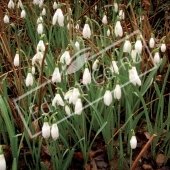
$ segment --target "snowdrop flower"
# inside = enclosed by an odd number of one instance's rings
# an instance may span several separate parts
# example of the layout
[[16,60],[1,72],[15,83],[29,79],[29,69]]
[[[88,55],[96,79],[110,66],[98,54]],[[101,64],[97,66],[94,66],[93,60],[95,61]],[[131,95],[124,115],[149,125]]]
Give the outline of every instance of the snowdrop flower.
[[137,40],[135,44],[135,49],[140,55],[142,51],[142,43],[140,39],[140,35],[139,37],[138,35]]
[[97,5],[95,5],[95,13],[97,10]]
[[38,34],[42,34],[43,32],[43,26],[41,22],[39,25],[38,23],[38,27],[37,30]]
[[4,16],[4,23],[7,24],[9,23],[9,18],[7,14]]
[[32,66],[32,73],[34,76],[35,72],[35,68],[36,67]]
[[75,106],[75,114],[81,115],[82,111],[82,103],[80,98],[78,98],[76,103]]
[[79,29],[79,24],[76,24],[75,28],[78,29]]
[[154,56],[154,63],[156,64],[160,64],[161,58],[160,60],[159,52],[156,52]]
[[71,61],[71,60],[70,56],[69,51],[66,50],[62,55],[60,58],[60,63],[61,61],[64,65],[64,60],[67,66],[68,65],[69,65]]
[[115,28],[115,33],[116,37],[120,36],[121,38],[123,35],[123,30],[120,22],[119,19],[116,23]]
[[39,3],[39,0],[33,0],[33,4],[36,5],[40,4]]
[[116,61],[112,61],[112,63],[110,67],[111,71],[116,73],[119,74],[119,70],[117,64],[117,62]]
[[93,64],[92,69],[95,70],[97,69],[99,62],[99,60],[97,58]]
[[10,0],[8,4],[8,8],[10,9],[13,8],[14,10],[14,4],[13,0]]
[[64,99],[66,100],[70,98],[73,92],[73,90],[70,90],[65,94]]
[[108,29],[107,31],[107,35],[109,38],[110,34],[110,29]]
[[166,51],[166,46],[164,40],[163,43],[161,46],[161,51],[164,52]]
[[75,45],[78,51],[80,50],[80,46],[79,42],[76,41]]
[[116,1],[114,4],[114,9],[117,14],[118,11],[118,5]]
[[45,116],[43,125],[42,130],[42,136],[45,138],[49,138],[50,136],[50,126],[49,126],[47,118]]
[[34,65],[36,61],[39,61],[40,67],[42,63],[43,56],[42,52],[37,52],[32,59],[32,65]]
[[83,37],[85,38],[89,38],[90,40],[91,34],[91,30],[89,26],[89,24],[85,24],[83,30]]
[[53,73],[52,78],[52,82],[57,82],[55,83],[60,82],[61,82],[61,75],[59,71],[59,69],[60,68],[56,67]]
[[72,96],[70,98],[71,101],[69,101],[69,103],[72,102],[74,105],[75,105],[78,99],[78,97],[80,94],[79,90],[77,86],[75,86],[75,88],[73,90]]
[[57,140],[59,137],[59,131],[56,121],[56,120],[54,117],[51,131],[51,135],[53,139],[53,140]]
[[32,86],[33,84],[33,77],[31,73],[28,73],[26,80],[26,84],[27,88],[28,86]]
[[40,39],[39,43],[37,45],[37,52],[42,52],[42,54],[45,50],[45,46],[43,40]]
[[141,86],[141,81],[139,77],[137,72],[136,67],[132,67],[129,71],[129,79],[134,85],[139,84],[137,85]]
[[103,24],[107,24],[108,23],[107,18],[106,14],[105,16],[104,14],[102,21]]
[[133,62],[136,62],[137,52],[136,50],[132,50],[131,55],[131,56],[133,60]]
[[60,95],[61,94],[56,94],[52,102],[52,106],[55,106],[56,102],[57,104],[58,105],[64,106],[64,104],[63,100]]
[[3,152],[2,146],[0,146],[0,169],[2,170],[6,170],[6,162]]
[[137,146],[137,140],[133,129],[133,133],[130,141],[130,145],[132,149],[135,149]]
[[39,3],[39,7],[42,8],[43,6],[43,0],[39,0],[40,2]]
[[53,4],[53,8],[54,10],[57,9],[57,3],[55,1]]
[[43,19],[41,15],[37,20],[37,24],[39,24],[43,22]]
[[[69,30],[69,24],[68,22],[67,27]],[[72,23],[71,26],[72,28]]]
[[120,10],[119,13],[120,20],[124,20],[125,18],[124,11],[122,10]]
[[42,13],[43,16],[47,15],[46,14],[46,10],[47,9],[43,8]]
[[130,53],[131,51],[131,44],[128,38],[127,37],[127,41],[126,39],[125,41],[123,49],[123,52],[126,52]]
[[14,66],[17,66],[15,67],[19,66],[19,52],[17,50],[14,60]]
[[64,17],[61,9],[59,8],[58,8],[55,13],[53,17],[53,25],[57,24],[56,23],[57,21],[60,26],[64,26]]
[[119,84],[117,84],[114,90],[114,98],[119,100],[121,97],[121,88]]
[[24,9],[23,9],[21,13],[21,18],[25,18],[26,17],[26,13]]
[[70,109],[68,105],[65,105],[65,111],[68,116],[72,115],[71,114],[71,113]]
[[23,5],[21,1],[22,0],[19,0],[17,4],[17,8],[19,8],[23,9]]
[[104,101],[105,105],[109,106],[112,102],[112,95],[109,89],[108,90],[108,86],[107,89],[104,95]]
[[149,44],[150,48],[154,48],[155,42],[154,37],[153,33],[149,42]]
[[83,76],[83,84],[87,84],[86,85],[91,83],[91,75],[87,66],[87,63],[86,65]]

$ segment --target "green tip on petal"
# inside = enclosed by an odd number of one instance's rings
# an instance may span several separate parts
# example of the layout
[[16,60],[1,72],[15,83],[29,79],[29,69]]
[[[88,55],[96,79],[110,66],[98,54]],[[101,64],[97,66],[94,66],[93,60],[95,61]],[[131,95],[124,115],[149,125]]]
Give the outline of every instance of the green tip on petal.
[[141,37],[139,36],[137,36],[137,40],[141,40]]
[[48,120],[46,116],[44,118],[44,122],[48,122]]
[[54,117],[52,123],[55,124],[57,122],[55,118]]
[[88,68],[88,62],[86,62],[85,67],[86,68]]

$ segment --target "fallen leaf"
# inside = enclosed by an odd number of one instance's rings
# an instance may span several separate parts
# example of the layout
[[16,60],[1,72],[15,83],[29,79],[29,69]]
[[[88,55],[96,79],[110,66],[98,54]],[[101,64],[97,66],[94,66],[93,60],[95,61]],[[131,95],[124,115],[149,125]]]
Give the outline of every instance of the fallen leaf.
[[164,154],[159,154],[156,160],[156,162],[157,166],[161,167],[163,165],[164,161]]
[[145,11],[149,11],[149,10],[151,6],[149,2],[149,0],[142,0],[142,4],[143,2],[145,6]]

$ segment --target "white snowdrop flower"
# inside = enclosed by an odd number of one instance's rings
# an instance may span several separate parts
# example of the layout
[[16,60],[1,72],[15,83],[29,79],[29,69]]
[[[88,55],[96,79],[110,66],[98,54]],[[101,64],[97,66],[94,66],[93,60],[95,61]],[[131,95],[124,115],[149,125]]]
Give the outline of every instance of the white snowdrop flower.
[[65,105],[65,111],[68,116],[72,115],[71,114],[71,113],[70,109],[68,105]]
[[114,5],[114,9],[117,14],[118,11],[118,5],[115,1]]
[[33,0],[33,4],[36,5],[38,5],[40,1],[38,0]]
[[115,33],[116,37],[120,36],[121,38],[123,35],[123,31],[120,21],[117,21],[115,27]]
[[91,34],[91,30],[89,26],[89,24],[85,24],[83,30],[83,37],[85,38],[89,38],[90,40]]
[[154,38],[151,38],[149,42],[150,48],[154,48],[155,42]]
[[56,94],[52,102],[52,106],[55,106],[56,102],[57,104],[58,105],[64,106],[64,104],[63,100],[60,95],[61,94]]
[[97,58],[93,64],[92,69],[95,70],[97,69],[99,62],[99,60]]
[[142,43],[140,39],[140,37],[139,35],[135,44],[135,49],[140,55],[142,51]]
[[57,124],[58,123],[54,123],[52,126],[51,133],[51,137],[52,135],[53,140],[57,140],[59,137],[59,130]]
[[25,18],[26,17],[26,13],[25,10],[22,10],[21,14],[21,18]]
[[79,24],[76,24],[75,28],[78,29],[79,29]]
[[50,136],[50,127],[47,121],[47,117],[46,119],[45,117],[42,129],[42,136],[45,138],[49,138]]
[[105,16],[104,14],[102,21],[103,24],[107,24],[108,23],[107,18],[106,14]]
[[139,77],[137,72],[136,67],[131,67],[133,68],[129,70],[129,79],[134,85],[139,84],[137,85],[141,86],[141,81]]
[[22,0],[19,0],[17,4],[17,8],[19,8],[23,9],[23,5],[21,1]]
[[164,41],[163,44],[161,46],[161,51],[164,52],[166,51],[166,46]]
[[4,23],[7,24],[9,23],[9,19],[8,15],[5,15],[4,18]]
[[37,52],[42,52],[42,54],[45,50],[45,45],[43,41],[44,40],[40,40],[37,45]]
[[14,60],[14,65],[15,67],[19,66],[19,54],[17,50]]
[[36,67],[32,66],[32,73],[34,76],[35,72],[35,68]]
[[82,103],[80,98],[78,98],[75,105],[75,114],[81,115],[82,111]]
[[0,170],[6,170],[6,161],[3,153],[2,146],[0,146]]
[[42,8],[43,8],[43,0],[39,0],[40,2],[39,3],[39,7]]
[[110,29],[108,29],[107,31],[107,35],[109,38],[110,34]]
[[83,84],[87,84],[86,85],[91,83],[91,75],[88,68],[85,68],[83,76]]
[[70,103],[71,101],[74,105],[75,105],[78,99],[78,97],[80,94],[79,89],[78,88],[74,88],[73,91],[72,95],[70,96],[70,100],[72,100],[68,102]]
[[37,52],[32,59],[32,65],[34,65],[36,61],[39,61],[40,67],[42,63],[43,56],[42,52]]
[[117,84],[114,91],[114,98],[119,100],[121,97],[121,88],[119,84]]
[[57,9],[57,3],[55,1],[53,4],[53,8],[54,10]]
[[43,19],[41,15],[37,20],[37,24],[39,24],[43,22]]
[[66,100],[70,98],[73,92],[73,90],[70,90],[65,94],[64,99]]
[[97,5],[95,5],[95,13],[97,10]]
[[13,0],[10,0],[8,4],[8,8],[10,9],[13,8],[14,10],[14,4]]
[[69,65],[71,61],[71,60],[70,56],[69,51],[66,50],[62,55],[60,58],[60,63],[61,61],[64,65],[64,60],[67,66],[68,65]]
[[133,60],[133,62],[136,62],[137,52],[136,50],[132,50],[131,55],[131,56]]
[[125,52],[130,53],[131,51],[131,44],[129,40],[125,40],[124,47],[123,48],[123,52]]
[[61,82],[61,75],[59,71],[59,69],[60,68],[56,67],[53,73],[52,78],[52,82],[57,82],[55,83],[60,82]]
[[80,50],[80,46],[79,42],[76,41],[75,45],[78,51]]
[[38,24],[37,30],[38,34],[42,34],[43,32],[43,26],[41,22],[40,24]]
[[159,52],[156,52],[154,56],[154,63],[156,64],[160,64],[161,58],[160,60]]
[[111,90],[106,90],[105,94],[104,95],[104,101],[105,105],[109,106],[112,102],[112,95],[110,91]]
[[27,88],[28,86],[32,86],[33,84],[33,77],[31,73],[28,73],[26,80],[26,84]]
[[134,130],[132,130],[133,132],[130,142],[130,145],[132,149],[135,149],[137,146],[137,140],[135,135]]
[[112,61],[112,63],[110,67],[110,69],[111,71],[116,73],[119,74],[119,70],[117,64],[117,62],[116,61]]
[[58,8],[55,13],[53,17],[53,25],[57,24],[56,23],[57,21],[60,26],[64,26],[64,17],[61,9],[59,8]]
[[46,14],[46,10],[47,9],[43,8],[42,13],[43,16],[47,15]]
[[[68,31],[69,29],[69,22],[67,25]],[[72,28],[72,23],[71,26]]]
[[124,11],[122,10],[119,11],[119,16],[121,20],[124,20],[125,18]]

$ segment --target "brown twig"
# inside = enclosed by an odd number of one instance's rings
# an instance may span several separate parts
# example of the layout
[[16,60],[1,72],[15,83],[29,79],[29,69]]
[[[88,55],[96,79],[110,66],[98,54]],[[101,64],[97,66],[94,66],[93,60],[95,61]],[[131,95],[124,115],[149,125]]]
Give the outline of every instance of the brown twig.
[[153,134],[153,135],[150,139],[146,144],[139,154],[138,156],[135,160],[133,164],[130,169],[131,170],[133,170],[135,167],[137,163],[143,154],[149,147],[157,135],[155,134]]
[[[41,85],[43,81],[43,77],[44,63],[45,59],[48,49],[48,45],[50,44],[46,43],[45,46],[45,50],[42,61],[41,70],[40,84]],[[40,87],[39,94],[39,102],[38,109],[40,110],[41,105],[42,91],[42,87]]]

